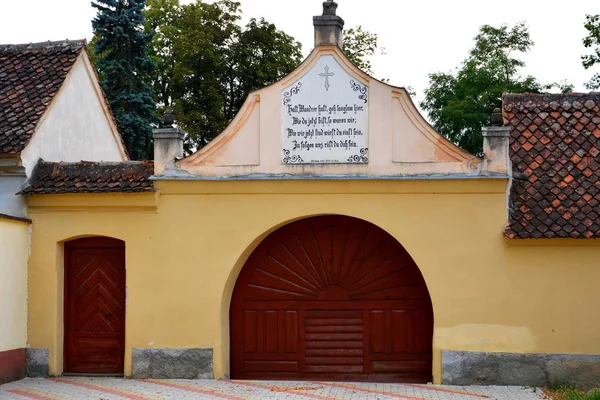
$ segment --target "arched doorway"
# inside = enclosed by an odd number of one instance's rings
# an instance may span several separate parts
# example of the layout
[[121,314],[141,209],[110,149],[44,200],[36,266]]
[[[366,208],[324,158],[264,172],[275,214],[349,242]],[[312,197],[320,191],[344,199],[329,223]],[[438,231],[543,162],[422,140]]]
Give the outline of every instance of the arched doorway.
[[294,222],[272,233],[257,247],[244,266],[234,289],[230,311],[231,347],[231,374],[233,379],[267,379],[381,381],[396,382],[428,382],[432,376],[433,311],[428,291],[421,273],[409,254],[392,236],[376,226],[365,221],[343,216],[324,216]]
[[125,243],[120,240],[102,237],[92,237],[65,242],[65,295],[64,302],[65,308],[64,321],[65,325],[64,356],[64,373],[99,374],[123,374],[124,369],[126,288],[125,269]]

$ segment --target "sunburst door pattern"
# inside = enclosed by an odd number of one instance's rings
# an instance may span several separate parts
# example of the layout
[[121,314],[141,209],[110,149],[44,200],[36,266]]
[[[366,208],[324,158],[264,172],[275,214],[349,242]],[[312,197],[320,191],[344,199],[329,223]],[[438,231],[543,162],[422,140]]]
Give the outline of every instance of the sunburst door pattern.
[[118,248],[77,247],[78,244],[89,245],[93,239],[86,239],[82,242],[74,242],[67,250],[68,263],[67,267],[66,328],[66,362],[67,372],[100,373],[122,373],[124,327],[125,287],[124,249]]
[[408,254],[397,241],[386,233],[369,224],[349,225],[345,219],[340,220],[347,223],[339,226],[335,218],[328,224],[306,229],[290,230],[289,234],[277,241],[259,258],[255,262],[244,298],[246,300],[278,300],[287,301],[310,300],[380,300],[427,299],[428,295],[420,272]]
[[378,227],[363,221],[341,216],[311,218],[291,224],[271,234],[254,252],[242,270],[234,291],[231,313],[232,339],[232,375],[237,378],[282,379],[312,379],[407,380],[422,381],[431,378],[431,353],[433,318],[429,295],[421,273],[409,255],[395,239]]

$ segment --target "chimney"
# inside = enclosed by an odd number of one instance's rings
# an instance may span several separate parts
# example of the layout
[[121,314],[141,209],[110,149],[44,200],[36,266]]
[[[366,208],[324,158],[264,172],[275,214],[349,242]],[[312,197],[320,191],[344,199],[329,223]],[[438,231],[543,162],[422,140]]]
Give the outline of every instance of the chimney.
[[313,17],[313,22],[315,29],[315,47],[323,45],[337,45],[340,49],[343,48],[343,34],[344,20],[340,17],[336,15],[336,12],[338,5],[334,0],[328,0],[323,3],[323,15]]
[[154,144],[154,175],[161,175],[169,163],[179,158],[183,157],[183,144],[186,133],[178,127],[174,127],[174,116],[172,110],[166,110],[166,111],[163,117],[163,128],[153,130]]
[[492,114],[492,126],[482,128],[484,157],[484,170],[490,173],[512,175],[512,166],[510,158],[510,128],[503,126],[503,117],[502,112],[499,108],[495,108]]

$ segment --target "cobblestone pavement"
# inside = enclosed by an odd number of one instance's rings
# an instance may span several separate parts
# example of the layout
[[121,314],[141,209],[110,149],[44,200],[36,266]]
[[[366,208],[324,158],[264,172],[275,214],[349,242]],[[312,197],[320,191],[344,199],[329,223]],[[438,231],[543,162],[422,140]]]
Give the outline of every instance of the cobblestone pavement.
[[172,380],[137,380],[106,378],[79,378],[27,379],[0,386],[0,399],[8,399],[21,400],[26,399],[49,400],[81,399],[86,400],[119,400],[123,399],[146,400],[171,399],[242,400],[281,399],[290,400],[391,400],[395,399],[416,400],[468,400],[486,399],[509,400],[536,400],[545,398],[541,391],[518,387],[461,387],[397,384],[312,382],[228,381],[196,380],[192,381]]

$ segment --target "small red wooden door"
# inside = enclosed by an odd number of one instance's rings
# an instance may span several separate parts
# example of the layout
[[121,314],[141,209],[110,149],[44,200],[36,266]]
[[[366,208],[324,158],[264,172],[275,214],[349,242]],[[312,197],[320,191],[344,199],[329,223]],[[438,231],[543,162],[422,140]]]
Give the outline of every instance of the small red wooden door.
[[379,228],[364,221],[342,216],[329,216],[308,219],[291,224],[273,233],[258,246],[242,269],[234,290],[230,314],[231,350],[231,373],[233,379],[300,379],[405,382],[428,382],[432,377],[433,310],[428,291],[419,269],[404,248],[391,236]]
[[125,245],[123,241],[107,238],[88,238],[71,241],[65,244],[65,348],[64,371],[68,373],[111,374],[122,374],[124,370],[125,295]]

